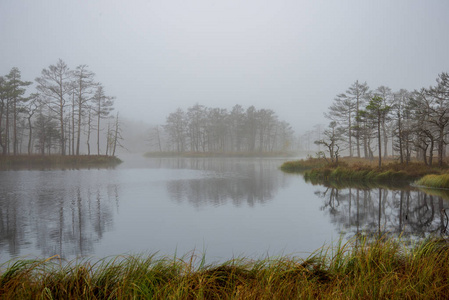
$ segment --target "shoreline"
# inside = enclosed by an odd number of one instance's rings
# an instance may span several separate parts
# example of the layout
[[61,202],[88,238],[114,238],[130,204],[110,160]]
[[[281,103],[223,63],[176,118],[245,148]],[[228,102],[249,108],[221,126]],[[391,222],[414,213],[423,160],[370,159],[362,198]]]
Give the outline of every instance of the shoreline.
[[0,170],[30,169],[54,168],[79,167],[83,168],[96,167],[113,167],[123,162],[117,156],[95,155],[77,155],[79,156],[71,155],[20,155],[0,155]]
[[432,166],[427,166],[421,163],[414,162],[407,164],[401,164],[397,162],[387,162],[380,168],[367,161],[358,161],[354,162],[347,158],[340,159],[339,163],[329,163],[319,159],[311,158],[305,160],[287,161],[279,168],[283,171],[289,173],[299,173],[304,175],[305,180],[317,182],[358,183],[367,183],[380,184],[391,183],[395,184],[400,183],[407,183],[410,185],[421,186],[427,188],[449,189],[449,169],[446,167],[441,168]]
[[193,158],[212,158],[216,157],[231,158],[260,158],[271,158],[280,157],[284,158],[297,156],[297,153],[289,152],[183,152],[179,153],[175,152],[147,152],[142,155],[148,158],[174,158],[178,157]]

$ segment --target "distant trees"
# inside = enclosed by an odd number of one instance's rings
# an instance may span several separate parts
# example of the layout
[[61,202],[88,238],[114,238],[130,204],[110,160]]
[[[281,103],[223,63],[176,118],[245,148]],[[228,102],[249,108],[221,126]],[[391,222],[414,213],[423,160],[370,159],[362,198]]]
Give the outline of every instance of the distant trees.
[[[56,64],[43,69],[40,76],[36,78],[36,87],[37,93],[27,93],[27,88],[32,82],[22,81],[20,71],[16,68],[12,68],[8,74],[0,77],[0,150],[3,155],[10,154],[17,155],[25,152],[29,154],[36,152],[42,154],[59,153],[63,155],[80,155],[81,143],[83,131],[87,136],[88,153],[90,154],[89,138],[92,130],[97,130],[97,154],[100,154],[100,141],[105,141],[108,148],[109,133],[114,131],[113,140],[119,140],[118,119],[114,126],[115,130],[108,131],[105,137],[99,137],[102,131],[101,120],[108,118],[115,118],[109,115],[113,109],[114,97],[106,96],[102,85],[95,81],[95,74],[85,65],[78,66],[75,70],[71,70],[63,60],[59,59]],[[112,153],[115,153],[116,143],[112,143]],[[26,145],[26,150],[22,152],[21,145]]]
[[[245,110],[242,106],[236,105],[230,110],[219,108],[210,108],[196,104],[185,111],[179,108],[167,116],[166,122],[163,127],[166,138],[161,138],[161,133],[158,128],[152,130],[151,135],[152,142],[160,152],[162,148],[170,151],[179,152],[255,152],[262,153],[278,151],[288,151],[292,145],[293,131],[289,124],[279,120],[274,111],[267,109],[257,109],[252,105]],[[168,141],[165,146],[160,145],[162,140]]]
[[[332,127],[341,131],[341,145],[348,149],[349,156],[361,156],[360,150],[363,146],[364,157],[371,158],[377,152],[380,167],[383,150],[384,156],[388,155],[388,145],[391,144],[391,155],[396,156],[401,163],[409,163],[413,155],[417,158],[422,160],[425,164],[432,165],[435,152],[437,156],[439,166],[443,166],[449,132],[449,74],[444,72],[439,74],[436,80],[436,85],[411,92],[404,89],[394,92],[386,86],[381,86],[371,92],[366,83],[361,84],[357,81],[349,87],[347,91],[336,96],[325,116],[332,121]],[[325,139],[316,141],[317,144],[324,145],[329,149],[332,144],[328,130]],[[377,144],[377,150],[373,150],[372,143]],[[355,146],[352,138],[356,140]]]

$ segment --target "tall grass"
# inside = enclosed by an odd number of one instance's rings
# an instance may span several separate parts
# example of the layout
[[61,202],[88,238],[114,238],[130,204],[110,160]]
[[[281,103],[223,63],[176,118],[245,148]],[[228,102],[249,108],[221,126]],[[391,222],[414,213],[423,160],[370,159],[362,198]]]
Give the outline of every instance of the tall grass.
[[416,185],[421,186],[431,187],[432,188],[449,189],[449,174],[445,173],[447,174],[442,174],[438,175],[434,174],[427,175],[421,178],[415,182]]
[[25,260],[1,266],[0,283],[0,297],[6,299],[267,299],[308,299],[312,298],[331,299],[446,299],[449,294],[449,243],[442,239],[433,239],[422,242],[411,248],[398,241],[380,237],[372,241],[362,237],[351,241],[320,249],[305,259],[287,256],[283,257],[254,260],[242,258],[228,261],[224,263],[207,265],[203,257],[198,265],[196,256],[177,258],[146,256],[126,256],[107,259],[94,263],[87,261],[79,263],[75,262],[63,264],[56,260],[32,261]]

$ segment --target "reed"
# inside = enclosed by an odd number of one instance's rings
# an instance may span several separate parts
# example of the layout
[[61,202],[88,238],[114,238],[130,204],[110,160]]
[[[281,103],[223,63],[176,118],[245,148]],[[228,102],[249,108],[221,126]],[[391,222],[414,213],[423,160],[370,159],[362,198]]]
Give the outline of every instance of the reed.
[[449,293],[449,242],[443,239],[431,239],[418,243],[413,248],[398,240],[393,240],[380,236],[373,240],[363,236],[352,239],[345,243],[341,241],[334,246],[322,247],[305,259],[286,256],[254,260],[247,258],[238,258],[219,264],[206,265],[204,257],[199,258],[195,255],[176,258],[150,256],[122,256],[106,259],[93,263],[89,261],[62,263],[57,259],[40,260],[25,260],[7,263],[1,266],[0,281],[0,297],[6,299],[269,299],[307,299],[311,298],[334,299],[445,299]]

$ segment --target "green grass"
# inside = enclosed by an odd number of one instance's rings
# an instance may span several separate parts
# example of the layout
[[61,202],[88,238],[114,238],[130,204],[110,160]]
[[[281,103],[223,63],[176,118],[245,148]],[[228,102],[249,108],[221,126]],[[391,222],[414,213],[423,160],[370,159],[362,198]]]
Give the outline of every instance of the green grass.
[[122,161],[118,158],[114,156],[98,155],[81,155],[77,156],[67,155],[64,156],[60,155],[20,155],[14,156],[10,155],[2,156],[0,154],[0,170],[9,169],[18,169],[22,168],[26,169],[35,168],[48,168],[71,167],[102,167],[113,166],[121,163]]
[[440,175],[434,174],[426,175],[415,182],[415,184],[419,186],[423,186],[432,188],[445,189],[449,189],[449,174],[445,173],[446,174],[438,174]]
[[449,294],[449,242],[443,239],[433,239],[418,243],[413,248],[399,241],[380,237],[370,242],[362,237],[335,246],[323,247],[305,259],[288,256],[255,260],[244,258],[231,260],[224,263],[207,265],[203,258],[194,256],[179,258],[148,256],[127,256],[105,259],[95,263],[89,261],[60,264],[59,260],[51,259],[42,261],[26,260],[14,262],[0,266],[0,298],[5,299],[316,299],[446,299]]
[[325,166],[325,167],[313,169],[305,172],[304,176],[306,180],[312,180],[331,181],[340,182],[344,181],[361,182],[371,182],[380,183],[409,181],[415,179],[417,175],[408,172],[404,170],[399,170],[389,169],[386,167],[383,169],[379,169],[368,166],[364,167],[333,166]]
[[331,182],[337,184],[361,183],[382,184],[390,184],[401,185],[404,183],[409,183],[422,177],[431,174],[440,174],[445,170],[444,168],[430,167],[421,163],[411,162],[408,164],[400,164],[396,162],[385,163],[381,168],[371,162],[342,158],[338,164],[334,163],[328,163],[321,159],[312,159],[286,162],[281,166],[281,170],[291,173],[303,173],[306,180],[315,183],[327,183]]
[[283,171],[289,173],[301,173],[307,170],[308,170],[325,166],[327,164],[325,160],[314,158],[309,157],[308,159],[304,159],[292,161],[288,161],[283,163],[280,168]]

